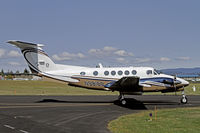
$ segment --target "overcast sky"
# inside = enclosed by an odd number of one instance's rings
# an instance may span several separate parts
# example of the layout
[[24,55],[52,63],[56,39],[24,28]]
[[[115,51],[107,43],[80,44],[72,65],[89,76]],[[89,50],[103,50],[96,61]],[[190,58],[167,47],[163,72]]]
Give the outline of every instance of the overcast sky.
[[200,0],[141,0],[70,0],[58,0],[54,1],[46,0],[35,0],[31,1],[25,0],[0,0],[0,69],[11,70],[16,71],[17,69],[22,70],[27,67],[26,63],[21,55],[20,51],[11,45],[4,43],[8,40],[17,40],[45,44],[44,50],[56,63],[89,66],[95,66],[100,62],[106,66],[150,66],[157,69],[187,67],[200,67],[200,61],[199,59],[200,51]]

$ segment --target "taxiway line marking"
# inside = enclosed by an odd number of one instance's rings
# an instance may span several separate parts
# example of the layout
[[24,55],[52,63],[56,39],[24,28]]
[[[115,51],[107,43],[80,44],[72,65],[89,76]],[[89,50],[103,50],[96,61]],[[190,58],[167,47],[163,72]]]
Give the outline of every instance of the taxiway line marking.
[[30,133],[27,131],[23,130],[19,130],[20,132],[25,133]]
[[[15,130],[15,127],[8,125],[4,125],[4,127],[14,130]],[[19,130],[20,132],[25,133],[30,133],[27,131],[23,130]]]
[[[78,119],[86,117],[100,114],[107,113],[107,111],[100,111],[102,112],[98,112],[87,114],[83,114],[79,116],[75,117],[71,119],[63,120],[59,122],[56,124],[54,125],[57,126],[68,123],[75,120],[79,120]],[[118,112],[116,111],[110,111],[113,112]]]
[[15,128],[9,125],[4,125],[4,127],[6,127],[10,129],[14,130]]

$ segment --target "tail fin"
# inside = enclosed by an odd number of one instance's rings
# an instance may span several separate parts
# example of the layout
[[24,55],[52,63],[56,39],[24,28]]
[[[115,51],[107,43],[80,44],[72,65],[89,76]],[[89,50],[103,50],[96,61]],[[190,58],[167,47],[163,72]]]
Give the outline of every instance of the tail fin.
[[24,57],[27,62],[29,67],[32,72],[32,73],[39,74],[45,72],[56,70],[56,65],[43,50],[42,47],[45,45],[39,44],[30,43],[19,41],[8,41],[7,43],[13,44],[14,45],[20,48],[22,53],[23,53]]

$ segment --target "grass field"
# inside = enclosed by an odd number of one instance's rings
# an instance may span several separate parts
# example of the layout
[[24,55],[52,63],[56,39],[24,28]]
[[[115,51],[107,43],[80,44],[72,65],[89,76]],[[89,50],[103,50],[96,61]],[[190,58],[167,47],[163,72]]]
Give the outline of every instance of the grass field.
[[151,111],[147,111],[135,114],[128,115],[119,117],[118,119],[111,121],[108,125],[109,130],[113,133],[199,133],[200,131],[200,107],[195,107],[197,108],[184,108],[170,109],[158,110],[157,113],[157,119],[155,120],[153,115],[152,119],[154,120],[150,121],[149,113],[153,112]]
[[20,81],[4,80],[0,80],[0,95],[112,95],[119,94],[115,92],[115,93],[108,91],[104,91],[90,90],[82,88],[69,86],[67,84],[61,83],[52,82],[46,81]]
[[[0,95],[118,95],[118,93],[116,92],[104,91],[92,90],[76,87],[69,86],[65,84],[53,82],[43,81],[20,81],[4,80],[0,80]],[[187,88],[186,86],[186,92],[185,90],[186,95],[200,95],[200,83],[191,83]],[[191,87],[195,85],[196,87],[196,92],[193,92]],[[150,95],[159,94],[163,94],[161,93],[145,93],[144,94]],[[166,94],[172,95],[175,93],[167,93]],[[181,94],[180,92],[177,94]]]

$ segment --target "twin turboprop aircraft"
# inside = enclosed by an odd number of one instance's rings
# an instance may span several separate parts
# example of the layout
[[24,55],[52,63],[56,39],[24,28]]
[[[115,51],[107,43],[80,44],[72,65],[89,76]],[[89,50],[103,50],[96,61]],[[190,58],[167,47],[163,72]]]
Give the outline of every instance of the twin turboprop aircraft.
[[121,104],[125,105],[126,101],[124,97],[125,94],[130,95],[140,95],[145,92],[163,92],[161,93],[182,91],[181,103],[187,103],[187,98],[184,93],[184,87],[188,86],[190,82],[188,82],[183,79],[176,77],[168,75],[162,74],[158,74],[154,68],[148,67],[103,67],[101,64],[99,68],[94,68],[77,66],[67,65],[55,64],[43,50],[42,47],[45,45],[39,44],[30,43],[19,41],[8,41],[8,43],[12,44],[20,48],[29,67],[32,72],[33,73],[43,77],[49,78],[61,81],[66,82],[70,85],[82,87],[90,89],[106,90],[115,91],[119,91],[120,94],[119,97]]

